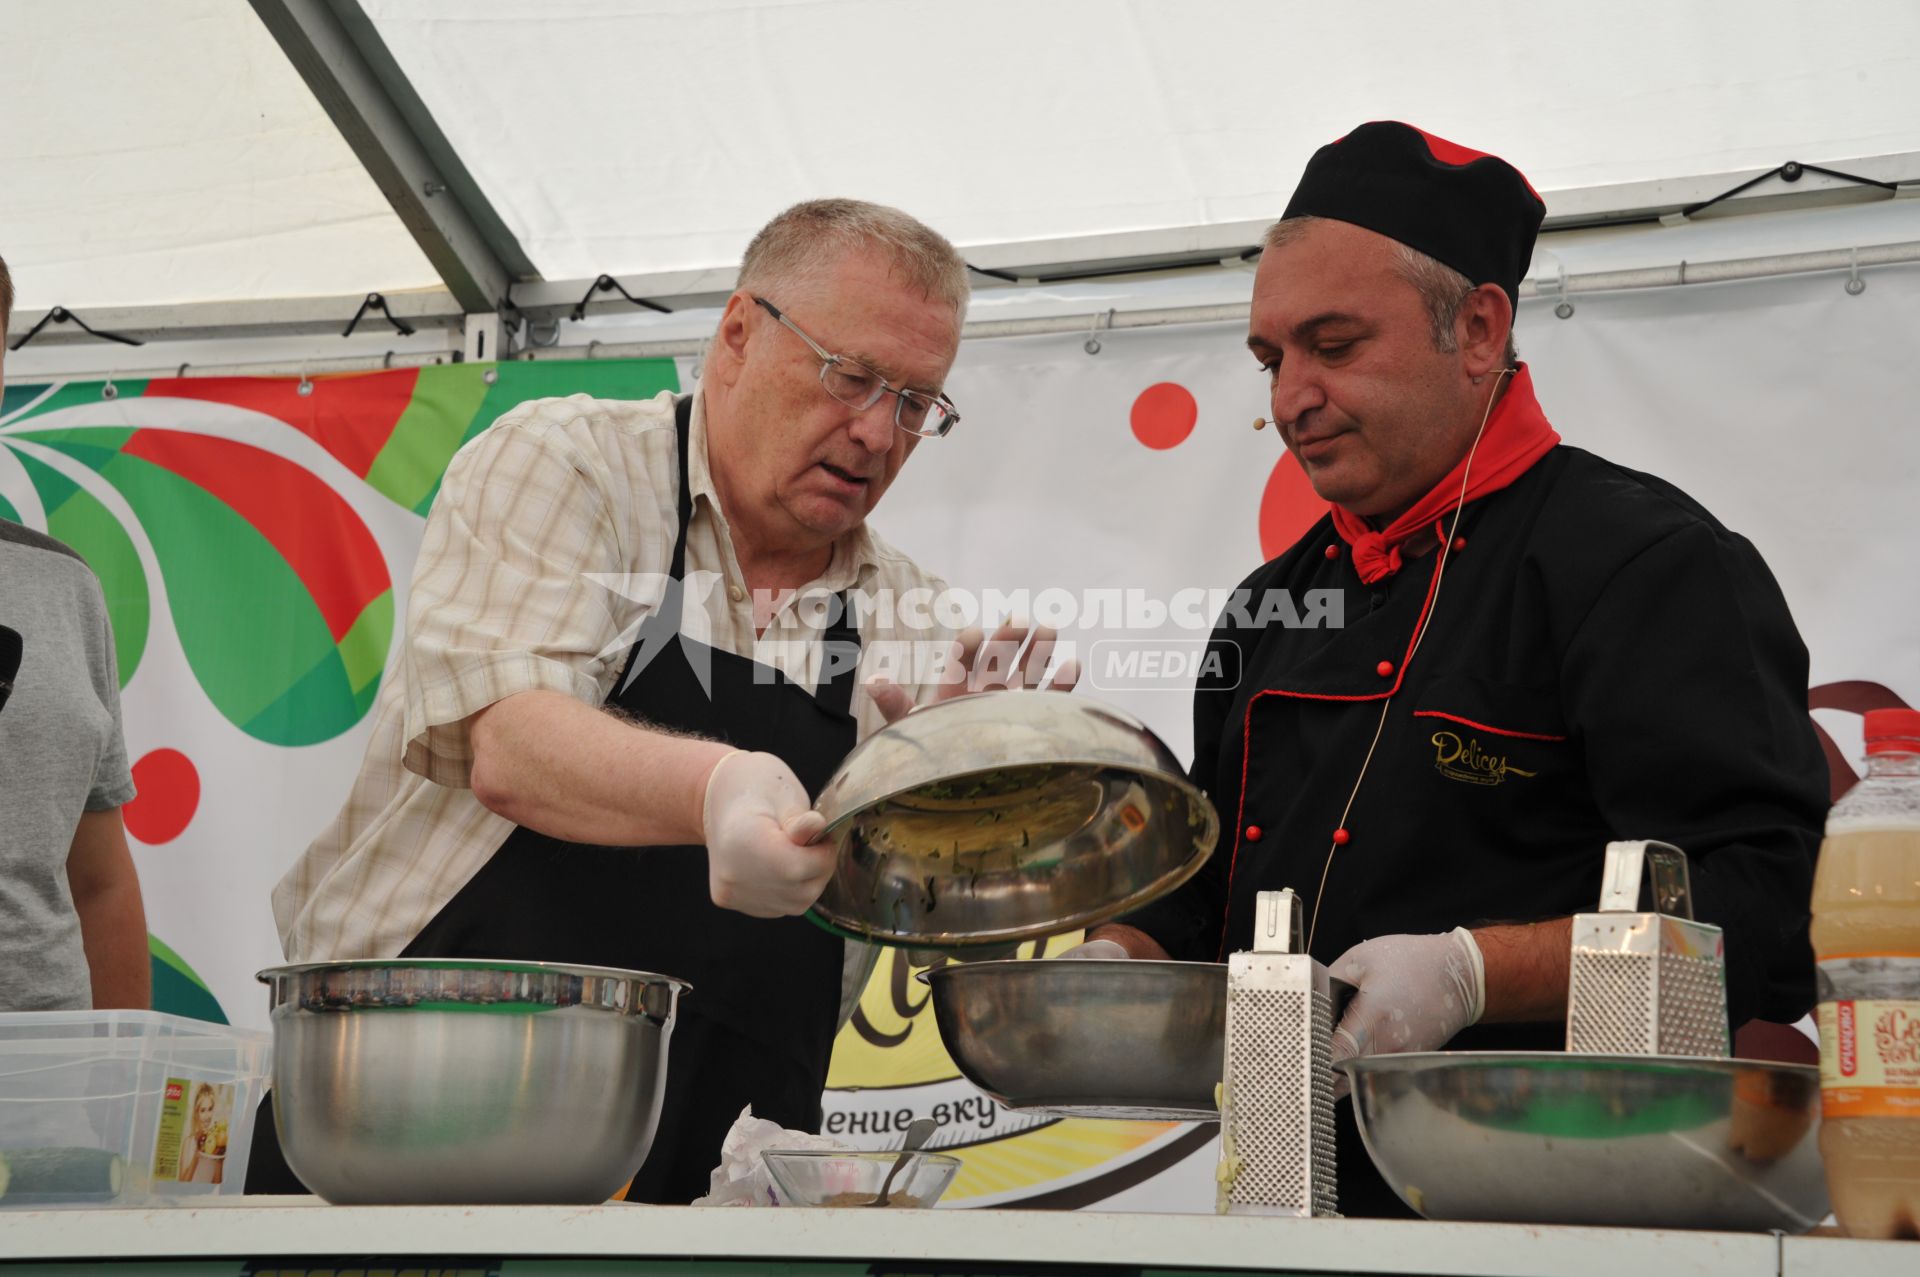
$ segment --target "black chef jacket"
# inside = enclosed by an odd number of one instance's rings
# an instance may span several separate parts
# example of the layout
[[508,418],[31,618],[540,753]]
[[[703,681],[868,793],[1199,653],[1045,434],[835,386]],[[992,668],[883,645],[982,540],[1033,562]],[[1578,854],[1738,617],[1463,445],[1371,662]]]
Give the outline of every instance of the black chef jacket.
[[[1438,553],[1425,553],[1375,585],[1362,584],[1329,516],[1246,580],[1245,616],[1227,609],[1210,641],[1219,656],[1195,691],[1193,778],[1221,811],[1222,838],[1208,864],[1182,888],[1126,918],[1179,959],[1213,961],[1251,945],[1256,891],[1293,887],[1316,922],[1310,951],[1327,964],[1369,937],[1555,918],[1597,907],[1605,843],[1626,837],[1668,840],[1689,854],[1696,916],[1724,927],[1730,1020],[1796,1020],[1814,1003],[1808,924],[1813,865],[1829,796],[1826,764],[1807,711],[1807,655],[1779,589],[1755,548],[1670,484],[1562,444],[1508,487],[1466,506],[1437,596],[1430,598]],[[1405,1213],[1378,1182],[1344,1120],[1340,1178],[1344,1213]],[[1561,1049],[1564,1024],[1472,1027],[1453,1040],[1453,1049]],[[1327,856],[1389,692],[1393,700],[1372,761],[1344,824],[1350,840]],[[1345,608],[1312,608],[1314,590],[1336,590]],[[1259,610],[1268,590],[1288,591],[1293,607]],[[1407,654],[1430,607],[1429,630],[1410,662]]]

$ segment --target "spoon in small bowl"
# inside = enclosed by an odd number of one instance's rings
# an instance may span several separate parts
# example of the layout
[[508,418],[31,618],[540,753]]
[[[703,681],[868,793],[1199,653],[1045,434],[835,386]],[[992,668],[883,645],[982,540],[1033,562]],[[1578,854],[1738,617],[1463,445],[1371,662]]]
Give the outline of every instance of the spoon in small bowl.
[[866,1204],[870,1207],[885,1207],[888,1203],[892,1183],[918,1150],[922,1147],[937,1128],[934,1118],[924,1117],[913,1120],[907,1128],[900,1153],[890,1168],[879,1193],[873,1201]]

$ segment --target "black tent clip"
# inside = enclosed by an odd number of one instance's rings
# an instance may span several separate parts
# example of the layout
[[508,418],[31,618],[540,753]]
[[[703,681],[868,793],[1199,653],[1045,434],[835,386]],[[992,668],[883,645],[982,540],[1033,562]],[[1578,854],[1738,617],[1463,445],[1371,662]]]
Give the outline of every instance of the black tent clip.
[[64,307],[57,306],[52,308],[22,336],[10,345],[9,350],[18,351],[34,339],[50,323],[57,324],[71,322],[90,336],[136,347],[143,345],[143,341],[120,334],[94,329]]
[[360,321],[370,309],[378,310],[397,332],[403,335],[413,335],[415,330],[392,313],[383,295],[377,292],[368,294],[342,334],[343,338],[351,336]]
[[1885,191],[1895,196],[1900,192],[1896,184],[1797,161],[1788,161],[1773,169],[1739,184],[1716,196],[1683,208],[1679,215],[1681,220],[1688,220],[1707,209],[1749,189],[1776,177],[1786,183],[1794,183],[1810,172]]
[[634,297],[611,275],[601,274],[595,280],[571,312],[571,319],[576,322],[584,318],[587,306],[595,292],[616,291],[631,304],[665,314],[673,313],[671,308],[646,299]]

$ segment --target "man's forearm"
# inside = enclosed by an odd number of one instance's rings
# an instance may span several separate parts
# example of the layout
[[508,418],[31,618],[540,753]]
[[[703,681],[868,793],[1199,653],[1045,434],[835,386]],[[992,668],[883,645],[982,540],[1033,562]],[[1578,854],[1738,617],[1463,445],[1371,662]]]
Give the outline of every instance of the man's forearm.
[[1547,1022],[1566,1018],[1570,971],[1571,918],[1562,918],[1536,924],[1491,926],[1475,930],[1472,934],[1481,952],[1485,970],[1486,1003],[1481,1023]]
[[708,775],[734,747],[713,741],[672,735],[631,723],[557,692],[535,691],[508,697],[476,715],[470,725],[475,758],[471,781],[475,794],[487,808],[515,822],[563,840],[597,845],[670,845],[702,841],[702,807]]

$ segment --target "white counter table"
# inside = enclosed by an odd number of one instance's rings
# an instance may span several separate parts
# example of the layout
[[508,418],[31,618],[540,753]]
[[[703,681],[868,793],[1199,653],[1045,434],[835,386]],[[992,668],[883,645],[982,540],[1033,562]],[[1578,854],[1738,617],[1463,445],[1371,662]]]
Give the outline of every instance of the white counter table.
[[1442,1274],[1479,1277],[1909,1277],[1920,1274],[1920,1245],[1764,1235],[1353,1220],[1306,1220],[992,1210],[886,1211],[628,1207],[329,1207],[310,1199],[253,1198],[217,1206],[144,1210],[0,1211],[0,1273],[8,1277],[75,1277],[82,1272],[131,1277],[229,1277],[332,1273],[340,1277],[455,1270],[506,1277],[596,1277],[618,1273],[686,1277],[848,1277],[853,1274],[1006,1277],[1027,1273],[1090,1277],[1258,1271],[1322,1274]]

